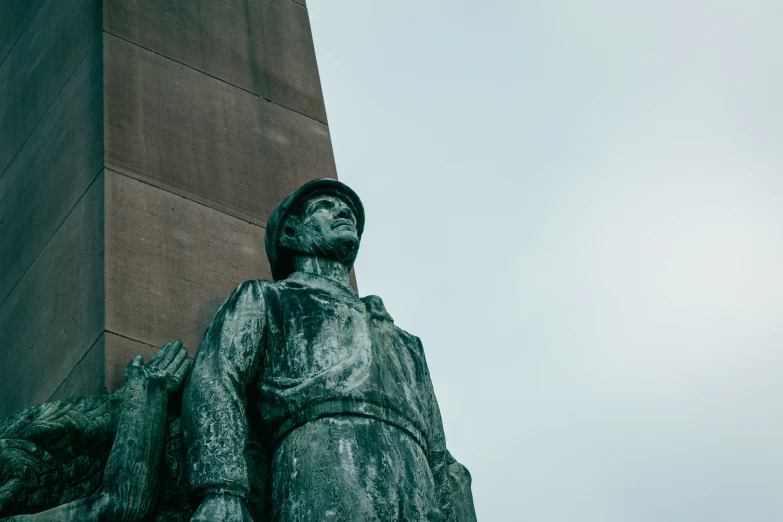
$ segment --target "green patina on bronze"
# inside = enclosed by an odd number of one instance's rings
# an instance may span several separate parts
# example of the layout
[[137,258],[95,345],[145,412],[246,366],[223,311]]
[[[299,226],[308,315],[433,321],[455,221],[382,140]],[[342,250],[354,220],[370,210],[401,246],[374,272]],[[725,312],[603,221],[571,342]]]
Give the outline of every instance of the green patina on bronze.
[[313,180],[283,200],[269,219],[265,242],[276,281],[252,280],[241,284],[222,305],[201,342],[184,389],[180,423],[179,408],[167,416],[168,395],[177,391],[188,369],[181,343],[169,343],[146,367],[138,357],[127,367],[125,387],[113,395],[70,399],[25,410],[0,424],[0,515],[15,521],[115,520],[230,521],[475,521],[469,472],[449,454],[421,340],[397,327],[378,296],[358,297],[349,284],[348,273],[356,257],[364,224],[364,210],[356,193],[336,180]]

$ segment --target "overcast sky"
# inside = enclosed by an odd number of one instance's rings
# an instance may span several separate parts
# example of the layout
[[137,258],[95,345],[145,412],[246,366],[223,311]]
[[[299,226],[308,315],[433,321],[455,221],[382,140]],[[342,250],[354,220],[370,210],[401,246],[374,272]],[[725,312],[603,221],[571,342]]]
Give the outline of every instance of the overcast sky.
[[367,226],[357,266],[360,294],[379,294],[399,326],[422,337],[443,414],[449,448],[471,470],[477,514],[482,522],[783,522],[783,2],[779,0],[410,1],[307,0],[339,176],[359,193],[367,209]]

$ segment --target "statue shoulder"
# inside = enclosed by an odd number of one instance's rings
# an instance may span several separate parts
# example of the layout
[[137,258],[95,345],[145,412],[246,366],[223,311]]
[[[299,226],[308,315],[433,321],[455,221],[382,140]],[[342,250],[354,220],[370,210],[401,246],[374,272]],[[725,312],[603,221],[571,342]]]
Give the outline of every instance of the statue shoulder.
[[423,352],[423,347],[420,338],[414,335],[394,324],[394,320],[391,315],[387,311],[382,299],[378,296],[374,295],[370,295],[361,298],[370,319],[377,321],[389,328],[392,334],[396,336],[403,343],[410,346],[414,346]]
[[263,309],[266,301],[266,296],[269,288],[276,284],[272,281],[256,279],[252,280],[247,280],[239,284],[229,295],[223,303],[217,315],[233,315],[240,311],[252,309],[254,310]]
[[371,319],[386,321],[394,323],[393,319],[386,309],[382,299],[376,295],[370,295],[359,298],[365,306],[367,313]]
[[236,296],[247,298],[251,298],[262,299],[264,291],[273,290],[277,290],[281,282],[259,279],[251,279],[243,282],[238,285],[229,297]]

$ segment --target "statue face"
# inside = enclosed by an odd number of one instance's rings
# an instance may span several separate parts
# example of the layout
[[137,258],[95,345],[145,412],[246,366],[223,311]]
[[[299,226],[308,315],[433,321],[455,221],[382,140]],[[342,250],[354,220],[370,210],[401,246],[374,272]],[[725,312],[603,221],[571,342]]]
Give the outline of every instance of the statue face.
[[357,226],[357,219],[349,205],[339,197],[325,194],[310,198],[296,216],[290,216],[282,241],[283,245],[293,250],[331,259],[347,264],[352,265],[358,251],[359,241]]
[[320,236],[326,244],[339,248],[341,243],[358,243],[357,220],[351,208],[340,198],[329,195],[320,195],[312,198],[307,202],[303,211],[303,217],[302,224],[312,232]]

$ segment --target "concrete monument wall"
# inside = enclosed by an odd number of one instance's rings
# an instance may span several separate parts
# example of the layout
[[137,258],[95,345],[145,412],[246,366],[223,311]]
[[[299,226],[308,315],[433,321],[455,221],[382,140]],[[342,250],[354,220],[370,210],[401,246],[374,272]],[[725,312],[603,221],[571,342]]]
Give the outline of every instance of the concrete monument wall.
[[263,245],[264,225],[276,202],[309,179],[336,175],[306,6],[296,0],[0,0],[0,253],[0,417],[31,404],[72,395],[108,392],[120,385],[123,367],[134,353],[150,355],[166,341],[181,338],[192,354],[217,308],[236,285],[246,279],[271,277]]
[[103,75],[101,5],[98,0],[1,0],[0,5],[0,253],[0,417],[22,407],[48,399],[92,346],[97,344],[104,330],[103,297],[103,185]]

